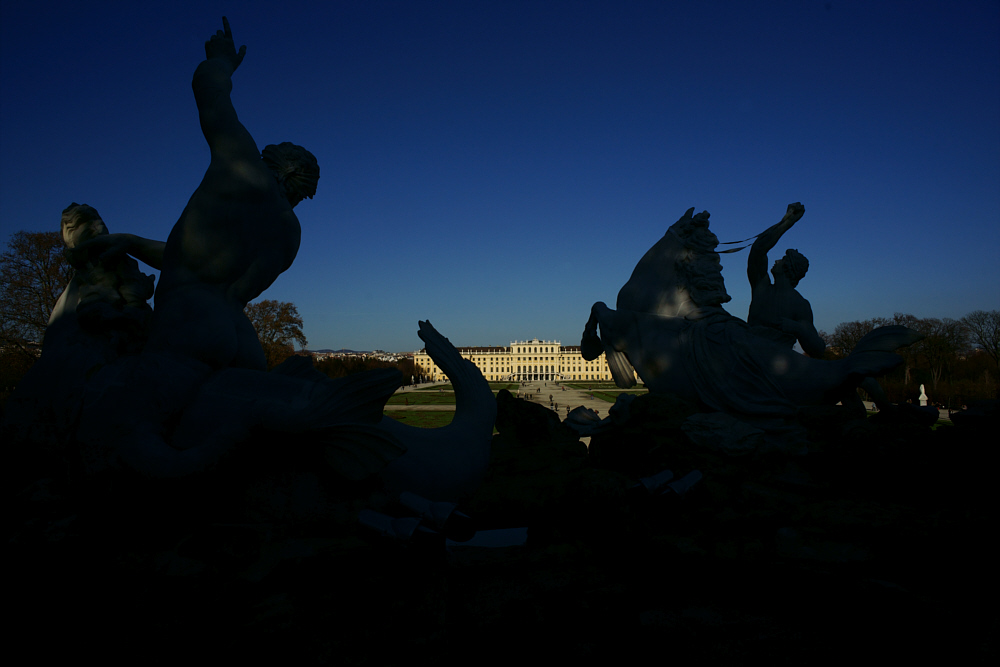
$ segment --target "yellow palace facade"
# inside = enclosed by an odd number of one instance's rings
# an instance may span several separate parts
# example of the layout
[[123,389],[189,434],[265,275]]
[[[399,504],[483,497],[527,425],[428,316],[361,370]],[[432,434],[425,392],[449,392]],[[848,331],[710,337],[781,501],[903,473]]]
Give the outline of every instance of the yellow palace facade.
[[[508,347],[457,347],[462,357],[474,363],[488,381],[544,381],[567,380],[612,380],[604,354],[592,361],[583,360],[580,346],[564,346],[558,341],[533,339],[529,341],[513,341]],[[414,352],[414,361],[423,376],[430,381],[448,380],[445,375],[424,350]]]

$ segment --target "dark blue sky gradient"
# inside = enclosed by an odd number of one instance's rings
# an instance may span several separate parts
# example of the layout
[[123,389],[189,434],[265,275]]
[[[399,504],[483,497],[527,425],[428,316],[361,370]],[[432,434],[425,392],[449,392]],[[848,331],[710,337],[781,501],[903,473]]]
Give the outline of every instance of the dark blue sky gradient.
[[[689,206],[712,212],[712,229],[724,241],[743,239],[778,221],[789,202],[803,201],[807,214],[772,253],[772,262],[787,246],[799,249],[812,263],[799,291],[812,302],[817,327],[830,331],[841,321],[906,312],[922,317],[960,317],[973,310],[1000,307],[1000,2],[514,2],[181,2],[168,3],[3,3],[0,22],[0,241],[15,231],[57,229],[60,211],[73,200],[98,207],[110,228],[164,240],[209,163],[189,83],[206,40],[228,15],[237,44],[247,44],[247,57],[234,77],[234,105],[259,145],[289,140],[310,148],[323,170],[317,196],[297,207],[304,238],[296,263],[262,296],[297,303],[311,348],[417,349],[416,320],[428,319],[457,345],[499,345],[534,336],[576,345],[593,301],[613,302],[640,257]],[[744,318],[749,302],[745,252],[723,256],[731,313]]]

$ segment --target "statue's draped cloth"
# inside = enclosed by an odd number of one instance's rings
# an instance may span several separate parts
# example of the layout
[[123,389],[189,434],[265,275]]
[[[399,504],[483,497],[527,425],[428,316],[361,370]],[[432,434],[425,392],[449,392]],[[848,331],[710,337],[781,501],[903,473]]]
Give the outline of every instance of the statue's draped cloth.
[[679,364],[670,371],[687,374],[701,402],[717,411],[757,416],[786,417],[794,415],[798,408],[786,395],[775,376],[789,369],[788,357],[797,353],[778,344],[754,334],[752,328],[720,307],[701,309],[700,317],[684,319],[677,334],[688,341],[688,354],[680,355]]

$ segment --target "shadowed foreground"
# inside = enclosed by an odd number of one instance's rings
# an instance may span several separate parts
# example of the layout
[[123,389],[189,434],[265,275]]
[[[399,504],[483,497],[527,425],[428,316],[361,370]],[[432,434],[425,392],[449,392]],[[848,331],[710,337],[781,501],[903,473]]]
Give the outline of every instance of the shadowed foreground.
[[[55,478],[38,479],[13,499],[19,520],[9,538],[10,570],[24,588],[9,604],[17,618],[12,637],[29,643],[38,656],[101,656],[108,662],[168,662],[196,654],[207,659],[278,659],[294,664],[454,664],[455,658],[515,660],[538,654],[578,660],[625,660],[651,654],[710,663],[802,664],[851,659],[945,659],[956,665],[995,657],[997,617],[990,530],[996,519],[990,481],[995,457],[975,430],[840,419],[837,412],[816,416],[808,455],[753,456],[694,444],[677,426],[688,414],[684,404],[643,398],[626,428],[593,437],[589,453],[553,414],[538,404],[501,399],[489,476],[466,510],[485,528],[528,526],[527,544],[504,547],[446,546],[440,535],[408,544],[383,542],[357,530],[349,499],[325,516],[288,523],[255,522],[242,502],[258,493],[237,466],[185,486],[117,483],[113,489],[95,484],[71,499]],[[679,477],[698,469],[704,477],[686,493],[645,497],[634,488],[635,479],[669,466]],[[362,485],[344,485],[344,498],[359,497]]]

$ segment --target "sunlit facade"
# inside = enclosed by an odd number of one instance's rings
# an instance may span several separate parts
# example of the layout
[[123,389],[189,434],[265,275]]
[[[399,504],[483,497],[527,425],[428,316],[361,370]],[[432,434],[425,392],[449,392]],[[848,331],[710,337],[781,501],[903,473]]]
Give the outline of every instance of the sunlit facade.
[[[592,361],[583,360],[580,346],[564,346],[558,341],[533,339],[524,341],[513,341],[508,347],[457,347],[463,358],[470,360],[477,366],[488,381],[544,381],[567,380],[612,380],[604,354]],[[446,376],[423,349],[414,353],[414,362],[428,381],[448,380]]]

